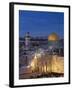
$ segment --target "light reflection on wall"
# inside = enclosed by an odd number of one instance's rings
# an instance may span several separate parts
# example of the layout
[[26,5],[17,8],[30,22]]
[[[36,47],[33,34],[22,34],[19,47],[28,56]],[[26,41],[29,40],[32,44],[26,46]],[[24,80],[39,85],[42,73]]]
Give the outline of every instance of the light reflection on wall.
[[46,56],[37,57],[39,56],[35,54],[35,55],[31,63],[31,68],[33,72],[45,73],[49,73],[53,72],[58,73],[64,73],[64,60],[63,56],[62,58],[57,56],[58,55],[53,56],[55,55],[50,56],[52,57],[51,59],[49,55],[49,57],[45,55]]

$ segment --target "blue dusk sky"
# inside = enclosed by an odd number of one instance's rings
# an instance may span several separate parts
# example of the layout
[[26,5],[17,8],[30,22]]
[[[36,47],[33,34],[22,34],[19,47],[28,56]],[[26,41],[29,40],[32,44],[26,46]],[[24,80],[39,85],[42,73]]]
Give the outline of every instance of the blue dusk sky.
[[57,33],[59,36],[63,38],[64,36],[64,13],[60,12],[50,12],[36,11],[32,11],[20,10],[19,13],[19,35],[20,37],[24,37],[24,36],[26,32],[30,32],[31,36],[47,36],[53,32]]

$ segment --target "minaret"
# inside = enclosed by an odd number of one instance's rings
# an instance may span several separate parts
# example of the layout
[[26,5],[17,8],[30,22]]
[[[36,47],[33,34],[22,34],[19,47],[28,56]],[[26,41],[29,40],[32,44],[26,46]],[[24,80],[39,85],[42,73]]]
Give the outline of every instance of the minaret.
[[26,50],[29,50],[30,48],[30,35],[28,31],[25,36],[25,46]]

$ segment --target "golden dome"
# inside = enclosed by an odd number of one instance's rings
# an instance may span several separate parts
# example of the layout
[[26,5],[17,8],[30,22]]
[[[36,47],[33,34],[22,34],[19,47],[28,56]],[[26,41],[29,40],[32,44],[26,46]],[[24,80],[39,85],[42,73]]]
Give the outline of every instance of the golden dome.
[[55,41],[59,40],[59,36],[55,33],[53,33],[49,35],[48,38],[49,41]]

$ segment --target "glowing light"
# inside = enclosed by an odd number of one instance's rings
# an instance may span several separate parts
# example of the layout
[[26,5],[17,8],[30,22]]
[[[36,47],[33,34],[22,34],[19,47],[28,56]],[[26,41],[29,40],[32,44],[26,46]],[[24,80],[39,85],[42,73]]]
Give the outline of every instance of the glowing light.
[[35,53],[34,59],[37,59],[37,55]]
[[[57,57],[53,57],[52,64],[52,71],[55,72],[60,73],[64,73],[64,58]],[[61,59],[61,60],[60,61],[60,59]]]
[[44,72],[47,72],[46,68],[46,64],[44,67]]
[[36,68],[37,64],[37,57],[36,53],[33,59],[32,58],[31,66],[32,70],[35,70],[37,67]]
[[34,67],[34,62],[31,62],[31,67]]
[[50,74],[51,70],[51,65],[48,65],[47,68],[47,72],[49,72]]

